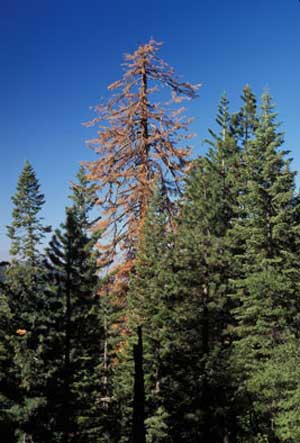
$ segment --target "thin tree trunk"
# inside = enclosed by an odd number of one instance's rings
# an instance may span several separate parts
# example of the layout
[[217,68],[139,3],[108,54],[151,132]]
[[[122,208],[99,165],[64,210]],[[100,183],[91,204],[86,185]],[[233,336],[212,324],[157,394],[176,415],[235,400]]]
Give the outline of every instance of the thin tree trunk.
[[[147,87],[146,59],[145,58],[142,68],[141,94],[141,103],[142,107],[141,114],[141,130],[142,142],[141,151],[141,165],[143,172],[143,176],[142,180],[146,183],[149,179],[149,147],[148,118]],[[146,188],[141,197],[141,211],[140,215],[142,220],[144,219],[147,208],[147,193]]]
[[143,360],[143,352],[142,333],[142,329],[140,325],[137,330],[138,338],[138,343],[134,347],[134,362],[135,366],[134,385],[133,415],[132,434],[132,443],[146,443],[145,415],[145,398],[144,383]]
[[[204,297],[203,316],[202,337],[202,341],[203,353],[207,359],[209,352],[209,325],[208,316],[209,314],[207,305],[208,301],[208,287],[205,285],[203,289]],[[206,369],[204,371],[202,391],[202,406],[206,409],[208,406],[210,401],[209,394],[209,390]],[[203,427],[203,433],[202,437],[203,439],[203,443],[210,443],[210,414],[206,412]]]

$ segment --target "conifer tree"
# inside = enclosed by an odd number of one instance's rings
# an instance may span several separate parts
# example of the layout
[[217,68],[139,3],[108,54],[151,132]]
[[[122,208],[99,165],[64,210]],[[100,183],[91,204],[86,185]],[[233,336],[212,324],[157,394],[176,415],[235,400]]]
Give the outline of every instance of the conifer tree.
[[73,203],[74,210],[76,211],[78,221],[84,231],[84,232],[88,233],[89,229],[95,221],[90,219],[90,213],[96,205],[98,199],[97,196],[97,188],[96,184],[91,183],[87,178],[85,168],[81,165],[76,176],[77,182],[72,182],[71,184],[72,194],[69,196]]
[[[172,395],[166,376],[163,382],[163,373],[168,371],[167,355],[169,355],[168,348],[173,337],[171,319],[176,314],[171,311],[171,307],[175,308],[174,304],[168,298],[163,288],[171,277],[171,273],[169,257],[171,242],[168,231],[170,221],[162,189],[158,188],[151,200],[139,243],[135,271],[129,278],[128,307],[126,313],[128,331],[129,335],[127,345],[119,352],[119,363],[114,372],[115,395],[119,398],[121,409],[121,430],[122,442],[129,441],[132,427],[131,418],[132,418],[134,369],[132,356],[134,347],[136,343],[136,329],[141,326],[143,330],[143,356],[145,380],[145,409],[147,437],[147,441],[153,442],[157,441],[162,442],[167,441],[168,435],[167,413],[164,404],[163,399],[167,391],[170,404]],[[169,365],[169,376],[172,370]]]
[[[101,355],[99,356],[100,360],[101,386],[99,394],[99,399],[101,396],[101,417],[102,427],[106,430],[103,435],[103,442],[118,441],[119,434],[118,423],[119,413],[117,400],[114,398],[112,390],[112,370],[113,362],[112,351],[119,341],[119,337],[112,337],[110,333],[110,328],[115,316],[115,307],[110,305],[108,293],[108,282],[111,278],[110,274],[103,273],[102,277],[99,280],[98,286],[101,296],[99,299],[101,314],[101,323],[103,338]],[[83,231],[89,237],[92,231],[97,231],[97,223],[102,217],[90,217],[96,213],[94,209],[98,202],[97,192],[98,186],[87,178],[85,167],[81,166],[77,175],[77,182],[71,184],[72,192],[70,198],[73,202],[73,206],[78,216],[78,221]],[[97,262],[99,262],[100,257],[98,255]]]
[[48,271],[47,279],[48,319],[46,323],[46,335],[43,340],[41,351],[46,368],[50,368],[45,374],[44,393],[46,400],[42,426],[39,431],[39,441],[86,442],[104,441],[101,420],[101,360],[103,341],[103,328],[100,315],[100,303],[97,293],[98,278],[97,273],[97,254],[94,248],[99,236],[97,232],[91,236],[87,233],[88,213],[96,199],[92,187],[82,192],[85,183],[81,169],[79,176],[80,183],[74,187],[73,195],[74,205],[66,210],[66,224],[56,231],[49,245],[46,264]]
[[[165,193],[168,210],[172,212],[174,194],[178,194],[183,173],[187,165],[190,151],[187,145],[190,135],[187,130],[190,120],[183,117],[184,108],[177,106],[184,99],[191,99],[195,97],[199,86],[178,80],[173,70],[157,54],[161,44],[151,40],[146,44],[141,46],[132,54],[125,55],[125,72],[122,78],[107,88],[114,93],[112,97],[106,104],[95,107],[97,115],[87,126],[98,125],[99,129],[97,137],[87,143],[99,155],[99,159],[88,163],[89,177],[97,183],[100,197],[97,203],[103,208],[100,221],[94,226],[105,230],[100,246],[104,265],[113,264],[107,285],[103,287],[101,292],[109,297],[109,301],[114,307],[114,317],[109,333],[119,337],[111,337],[115,344],[116,356],[126,340],[126,319],[123,312],[127,303],[128,274],[134,267],[137,246],[142,227],[144,223],[148,205],[157,180],[161,181]],[[170,95],[165,105],[158,104],[152,97],[165,87]]]
[[[8,236],[11,240],[11,247],[10,252],[12,259],[11,267],[9,265],[6,275],[6,283],[10,289],[10,294],[14,293],[14,297],[10,298],[11,307],[16,321],[20,321],[17,327],[27,329],[28,318],[29,313],[25,313],[31,304],[33,313],[34,309],[35,297],[38,297],[37,292],[39,275],[41,271],[42,254],[40,250],[42,241],[51,228],[43,225],[40,213],[45,202],[44,194],[40,193],[40,185],[35,172],[31,164],[27,161],[24,166],[17,183],[17,190],[12,199],[14,205],[12,213],[12,222],[7,228]],[[16,317],[24,315],[24,320]]]
[[205,181],[207,188],[202,190],[202,198],[207,198],[207,204],[210,205],[210,199],[214,200],[214,208],[209,211],[215,217],[208,222],[211,232],[220,237],[224,237],[235,211],[236,200],[241,182],[241,154],[242,150],[237,141],[237,132],[236,128],[232,126],[232,116],[229,110],[229,101],[225,93],[221,98],[218,108],[216,122],[218,126],[219,132],[217,133],[209,129],[210,139],[206,140],[209,146],[208,152],[203,163],[203,180]]
[[231,236],[233,245],[238,243],[239,251],[235,257],[236,266],[240,269],[240,276],[235,277],[236,299],[239,303],[234,312],[237,325],[234,331],[238,339],[235,343],[235,362],[238,368],[240,387],[245,389],[249,398],[248,417],[249,432],[257,437],[265,438],[270,442],[279,442],[274,422],[276,411],[276,391],[271,388],[272,382],[267,369],[273,360],[274,350],[288,339],[294,320],[297,316],[295,307],[299,290],[298,283],[297,258],[295,254],[295,235],[296,231],[293,202],[294,196],[294,173],[290,171],[290,160],[285,159],[286,151],[280,150],[283,140],[283,134],[278,131],[271,97],[267,91],[263,96],[261,111],[254,139],[249,142],[244,153],[244,172],[246,176],[246,187],[238,199],[241,212],[235,221]]
[[228,296],[229,281],[231,277],[231,257],[227,247],[227,233],[235,213],[236,200],[239,190],[241,167],[241,152],[236,139],[236,134],[231,125],[232,120],[229,111],[229,103],[227,97],[222,96],[218,109],[217,121],[219,132],[209,131],[212,138],[209,142],[210,148],[206,157],[196,160],[187,178],[187,184],[178,220],[175,267],[178,277],[176,290],[181,292],[183,309],[187,319],[184,326],[186,341],[189,342],[189,334],[193,331],[194,340],[189,353],[195,357],[191,364],[189,385],[193,386],[190,404],[193,433],[185,437],[187,441],[222,442],[227,440],[234,441],[236,437],[235,402],[235,387],[228,367],[230,339],[227,329],[232,321],[230,312],[231,302]]
[[230,275],[230,257],[226,252],[226,234],[232,220],[239,188],[240,162],[241,153],[231,128],[231,118],[228,107],[228,100],[225,95],[220,102],[217,119],[220,133],[209,132],[213,138],[208,156],[195,162],[188,177],[186,190],[177,224],[175,237],[171,236],[169,215],[164,200],[163,193],[151,202],[138,251],[135,273],[130,283],[128,298],[130,328],[142,323],[144,331],[147,440],[165,442],[171,437],[173,441],[195,442],[199,440],[221,442],[230,437],[233,442],[236,434],[234,415],[234,389],[228,368],[228,346],[230,339],[226,329],[231,320],[230,313],[230,301],[226,292]]
[[[177,80],[174,72],[157,54],[161,44],[151,40],[146,44],[140,46],[134,53],[125,55],[125,72],[122,78],[109,86],[108,90],[116,92],[106,105],[100,105],[95,108],[98,116],[87,125],[99,124],[98,136],[88,143],[101,158],[87,164],[90,171],[90,178],[97,181],[102,198],[98,202],[105,210],[99,226],[107,228],[107,243],[103,246],[107,253],[106,261],[113,260],[116,252],[122,250],[124,257],[124,266],[119,273],[126,276],[133,263],[138,238],[146,213],[149,200],[153,192],[154,186],[158,178],[163,184],[169,208],[172,204],[171,193],[178,191],[179,183],[190,149],[178,145],[190,137],[186,132],[189,121],[182,117],[182,108],[176,108],[176,104],[184,98],[195,98],[198,86]],[[170,90],[172,98],[165,107],[151,100],[151,95],[164,85]]]
[[258,124],[257,111],[257,102],[256,97],[248,84],[243,88],[243,92],[241,96],[241,99],[243,103],[238,113],[234,113],[231,120],[232,128],[237,140],[239,141],[241,146],[246,150],[248,143],[253,137]]
[[40,212],[45,201],[44,196],[40,191],[40,185],[34,170],[29,162],[26,161],[18,181],[16,194],[12,198],[13,203],[12,222],[8,229],[8,235],[12,242],[10,252],[12,260],[5,274],[5,290],[11,315],[10,330],[10,342],[13,348],[13,360],[10,374],[14,379],[14,384],[18,387],[15,391],[15,402],[11,408],[11,414],[15,420],[16,439],[22,442],[24,438],[30,439],[35,415],[41,401],[39,394],[31,388],[34,384],[37,369],[40,363],[36,353],[38,344],[40,330],[42,326],[40,312],[43,304],[42,255],[40,249],[42,241],[46,233],[50,231],[50,227],[44,226]]
[[46,233],[50,231],[50,227],[47,227],[42,224],[42,219],[40,212],[45,202],[44,196],[40,191],[40,186],[34,170],[30,163],[26,161],[23,169],[18,181],[16,194],[11,198],[14,205],[12,216],[12,223],[8,227],[8,235],[12,242],[10,252],[12,258],[21,262],[26,262],[29,272],[34,274],[38,265],[40,254],[39,247]]

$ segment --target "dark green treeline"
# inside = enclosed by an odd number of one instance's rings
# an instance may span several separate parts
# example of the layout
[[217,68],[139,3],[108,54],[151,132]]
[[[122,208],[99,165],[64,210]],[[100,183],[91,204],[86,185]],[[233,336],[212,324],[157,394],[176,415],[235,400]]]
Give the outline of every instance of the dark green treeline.
[[1,393],[0,429],[7,442],[54,443],[135,443],[144,441],[144,431],[147,443],[297,443],[300,439],[300,231],[300,205],[287,151],[283,149],[284,140],[269,92],[264,93],[258,106],[250,86],[243,89],[241,110],[232,114],[226,94],[221,99],[218,107],[215,131],[209,130],[207,155],[194,160],[187,174],[182,196],[177,201],[177,215],[171,219],[166,205],[163,186],[158,183],[150,205],[138,247],[135,269],[130,278],[126,307],[121,315],[128,320],[126,334],[120,338],[113,327],[117,308],[110,304],[111,293],[99,298],[96,294],[110,275],[97,267],[98,254],[95,246],[101,234],[90,230],[92,222],[90,215],[97,198],[95,185],[89,183],[82,168],[76,184],[72,185],[72,205],[66,209],[66,221],[54,234],[46,251],[41,253],[41,243],[49,227],[44,226],[40,213],[44,202],[35,173],[30,164],[26,163],[13,198],[14,210],[8,233],[12,241],[11,262],[6,268],[5,278],[1,283],[0,328],[0,359]]

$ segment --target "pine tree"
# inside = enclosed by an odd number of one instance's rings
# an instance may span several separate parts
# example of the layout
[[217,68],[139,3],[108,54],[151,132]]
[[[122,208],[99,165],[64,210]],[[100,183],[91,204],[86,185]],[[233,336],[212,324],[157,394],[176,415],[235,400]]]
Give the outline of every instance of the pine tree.
[[76,176],[77,182],[71,184],[72,193],[69,197],[73,202],[73,206],[76,212],[78,220],[83,230],[88,234],[88,231],[95,222],[95,220],[91,221],[90,218],[90,213],[93,209],[98,201],[97,192],[97,186],[88,180],[84,166],[80,166],[79,170]]
[[236,128],[232,124],[233,118],[229,110],[229,101],[225,93],[221,98],[218,108],[216,120],[219,130],[218,134],[211,130],[209,132],[211,139],[206,140],[210,148],[203,163],[203,179],[206,183],[202,184],[208,188],[202,190],[202,197],[207,199],[207,205],[209,206],[211,199],[214,203],[214,208],[210,210],[209,214],[212,214],[214,218],[207,223],[211,232],[220,237],[224,237],[226,231],[229,227],[235,210],[236,200],[241,182],[242,169],[241,154],[242,150],[237,141],[238,136]]
[[8,235],[12,242],[10,253],[12,258],[11,263],[5,274],[5,291],[11,315],[11,319],[9,331],[13,355],[12,365],[9,376],[14,379],[15,393],[15,401],[12,405],[10,413],[15,421],[16,439],[21,442],[25,438],[30,439],[35,419],[35,415],[42,401],[39,395],[32,387],[40,362],[36,355],[41,325],[40,310],[43,303],[43,283],[42,278],[43,274],[41,244],[46,233],[50,231],[50,227],[43,225],[40,213],[45,201],[44,196],[40,191],[40,184],[30,163],[26,162],[18,181],[16,194],[12,198],[14,206],[12,214],[12,222],[8,229]]
[[6,282],[14,296],[10,300],[11,307],[17,322],[20,321],[19,328],[27,328],[29,320],[27,318],[30,313],[26,314],[27,306],[33,305],[31,311],[34,311],[34,302],[33,293],[37,293],[38,281],[41,270],[42,254],[40,250],[43,238],[52,229],[48,226],[44,226],[42,222],[43,220],[40,213],[45,202],[44,194],[40,193],[40,185],[35,172],[29,162],[26,162],[17,183],[17,190],[12,199],[14,205],[12,213],[12,222],[7,228],[8,236],[11,240],[11,246],[10,253],[12,258],[12,262],[6,274]]
[[[169,207],[173,206],[170,193],[178,191],[179,183],[190,150],[177,145],[189,137],[185,132],[189,122],[182,117],[182,109],[176,109],[176,104],[184,98],[195,98],[198,87],[177,79],[172,69],[156,55],[161,45],[152,39],[146,44],[141,46],[133,53],[125,56],[125,72],[122,79],[110,85],[108,89],[116,92],[106,105],[95,107],[98,116],[87,125],[99,124],[98,137],[88,142],[101,159],[87,163],[91,178],[97,182],[102,196],[98,203],[105,209],[100,225],[105,227],[107,243],[103,246],[107,253],[106,258],[108,262],[114,259],[116,252],[121,250],[124,256],[124,265],[120,270],[120,276],[126,276],[132,266],[138,238],[155,184],[158,179],[163,183]],[[172,97],[166,108],[151,100],[151,95],[164,85],[171,91]],[[114,279],[120,283],[122,279]]]
[[[183,173],[188,163],[189,149],[186,145],[190,136],[187,131],[190,120],[183,117],[183,108],[178,108],[178,103],[185,98],[191,99],[195,97],[199,85],[193,85],[177,80],[174,70],[158,57],[157,53],[161,45],[151,39],[147,44],[140,46],[134,53],[125,55],[125,72],[122,78],[107,88],[115,93],[107,103],[94,108],[98,116],[87,125],[99,125],[98,136],[87,143],[99,155],[99,159],[86,164],[90,172],[89,177],[97,183],[100,196],[98,203],[103,211],[101,219],[95,226],[106,231],[100,246],[104,264],[108,265],[113,264],[110,276],[101,291],[103,295],[109,297],[109,301],[114,307],[114,314],[109,333],[115,343],[116,356],[126,341],[126,320],[124,312],[127,303],[128,275],[133,270],[139,237],[144,223],[148,205],[158,179],[163,186],[169,211],[173,210],[174,194],[178,194]],[[152,100],[152,96],[164,87],[172,94],[164,106]]]
[[40,254],[39,248],[46,233],[50,231],[50,227],[43,226],[42,222],[42,218],[39,214],[45,202],[44,196],[40,191],[40,186],[34,170],[30,163],[26,161],[23,169],[18,181],[16,194],[11,198],[14,205],[12,216],[13,220],[10,226],[8,226],[8,235],[12,242],[10,252],[11,256],[16,260],[26,263],[31,274],[34,274],[38,265]]
[[218,133],[209,131],[212,138],[209,142],[210,148],[206,157],[196,160],[187,178],[187,184],[178,220],[175,268],[178,277],[176,290],[182,294],[182,309],[185,314],[185,323],[182,327],[187,344],[191,342],[189,354],[195,357],[190,363],[189,376],[185,383],[193,388],[189,400],[190,416],[192,431],[184,436],[185,441],[223,442],[229,439],[234,442],[236,437],[236,426],[235,413],[237,408],[235,394],[236,388],[233,382],[228,364],[229,358],[230,336],[227,330],[232,321],[230,312],[231,302],[229,296],[229,281],[231,277],[231,257],[227,247],[227,233],[235,213],[236,199],[239,192],[241,169],[241,152],[236,140],[236,134],[232,127],[227,96],[223,96],[218,107],[217,123],[220,129]]
[[168,230],[170,226],[169,214],[166,207],[164,195],[160,187],[151,199],[138,248],[135,272],[131,274],[129,282],[128,307],[126,312],[128,333],[128,341],[119,354],[119,362],[114,371],[115,394],[118,398],[121,406],[121,442],[130,440],[132,425],[132,420],[134,370],[132,357],[134,346],[136,346],[136,328],[143,327],[143,357],[145,380],[145,411],[147,435],[147,441],[167,441],[168,435],[167,413],[164,404],[163,399],[167,391],[170,403],[173,395],[168,387],[167,376],[163,379],[163,371],[169,374],[174,370],[167,360],[168,350],[173,337],[171,319],[173,315],[171,308],[172,304],[164,290],[164,286],[171,277],[171,272],[169,259],[170,247],[170,242]]
[[237,337],[234,347],[235,351],[235,362],[238,368],[240,386],[248,395],[249,401],[247,418],[243,417],[250,434],[264,438],[269,442],[279,442],[274,423],[276,412],[276,392],[271,388],[269,366],[273,360],[273,351],[287,340],[294,320],[297,316],[295,305],[299,291],[298,285],[297,258],[294,253],[296,232],[293,203],[294,193],[294,173],[290,171],[290,160],[285,159],[286,151],[279,150],[283,142],[283,134],[278,131],[278,125],[275,120],[271,96],[267,92],[263,95],[261,113],[255,134],[255,138],[248,143],[244,153],[244,171],[247,185],[238,198],[240,210],[239,216],[235,221],[231,235],[233,245],[238,243],[239,249],[235,257],[236,266],[240,269],[240,275],[235,278],[236,299],[239,303],[234,312],[237,323],[235,330]]
[[175,238],[170,232],[170,221],[163,193],[151,202],[138,251],[134,275],[130,282],[128,297],[129,308],[128,323],[133,332],[137,324],[143,324],[144,336],[144,347],[147,429],[148,441],[166,442],[170,437],[174,442],[218,441],[222,442],[229,438],[234,441],[236,431],[234,397],[235,387],[232,382],[228,365],[228,347],[231,339],[226,329],[231,320],[230,311],[230,300],[227,293],[230,274],[230,257],[225,251],[227,239],[226,235],[233,216],[239,188],[240,162],[241,153],[232,130],[227,98],[223,96],[220,103],[217,119],[220,130],[219,134],[209,131],[213,138],[208,156],[195,162],[188,177],[186,190],[177,222]]
[[87,233],[88,219],[88,211],[92,208],[95,198],[92,187],[83,192],[84,180],[81,169],[79,176],[80,183],[75,186],[73,195],[74,205],[66,210],[66,224],[56,231],[50,243],[47,253],[47,284],[48,320],[45,325],[46,333],[41,344],[41,353],[45,366],[45,382],[43,387],[46,402],[39,431],[38,441],[87,442],[105,441],[101,421],[101,356],[103,352],[103,326],[101,320],[100,301],[97,295],[98,278],[97,255],[94,247],[100,235],[95,232],[92,236]]
[[249,142],[253,137],[255,133],[256,129],[258,125],[257,110],[257,101],[255,95],[248,84],[243,88],[243,92],[241,96],[241,99],[243,103],[239,112],[232,115],[231,124],[234,133],[241,146],[246,149]]

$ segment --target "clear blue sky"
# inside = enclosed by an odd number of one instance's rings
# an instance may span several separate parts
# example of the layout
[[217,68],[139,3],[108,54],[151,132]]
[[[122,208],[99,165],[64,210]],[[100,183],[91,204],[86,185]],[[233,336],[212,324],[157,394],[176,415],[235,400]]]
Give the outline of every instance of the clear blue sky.
[[207,135],[207,127],[213,126],[216,106],[220,95],[226,90],[232,102],[233,111],[238,107],[240,91],[247,82],[259,95],[266,85],[270,88],[276,102],[286,135],[286,145],[292,152],[294,169],[300,170],[300,0],[145,0],[3,0],[1,4],[0,25],[1,64],[0,75],[1,100],[0,113],[1,146],[0,199],[0,259],[6,258],[9,244],[5,236],[5,226],[9,223],[11,210],[10,197],[15,191],[16,180],[27,158],[36,170],[47,200],[44,213],[47,222],[56,226],[62,221],[69,182],[77,171],[80,161],[95,158],[85,146],[84,141],[95,134],[95,130],[82,127],[81,123],[94,117],[89,107],[98,102],[99,97],[106,95],[106,86],[120,77],[120,65],[123,53],[130,52],[151,37],[164,42],[161,55],[186,81],[203,83],[199,99],[188,107],[196,119],[193,128],[198,135],[194,142],[196,153],[203,153],[205,149],[201,142]]

